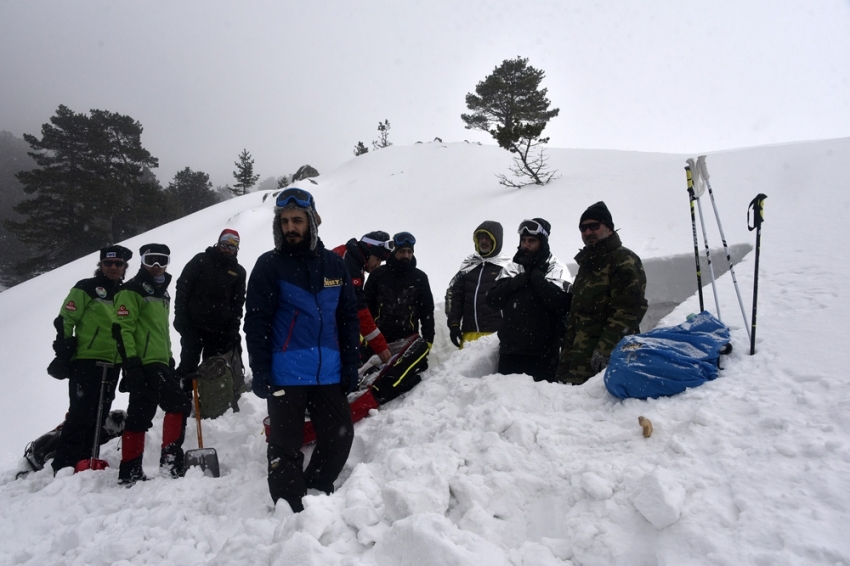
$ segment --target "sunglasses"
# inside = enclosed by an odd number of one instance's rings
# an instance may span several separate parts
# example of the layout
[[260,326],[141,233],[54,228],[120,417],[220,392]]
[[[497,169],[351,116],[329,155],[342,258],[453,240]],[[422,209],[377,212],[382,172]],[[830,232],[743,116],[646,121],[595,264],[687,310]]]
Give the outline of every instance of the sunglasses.
[[374,246],[384,248],[391,251],[394,249],[395,245],[393,240],[381,241],[376,240],[366,237],[364,237],[360,240],[364,243]]
[[402,232],[394,235],[393,239],[393,243],[396,248],[406,246],[411,247],[416,244],[416,239],[411,233],[407,232]]
[[594,231],[598,230],[602,224],[601,222],[590,222],[579,225],[579,229],[581,233],[589,230]]
[[538,222],[534,220],[526,220],[522,221],[518,230],[519,235],[527,234],[533,236],[537,236],[542,235],[548,238],[549,234],[548,231]]
[[278,195],[276,202],[276,207],[284,207],[290,204],[295,203],[298,207],[315,209],[314,197],[306,190],[295,188],[285,190]]
[[101,264],[106,267],[123,267],[126,263],[122,260],[111,260],[107,259],[101,261]]
[[152,267],[157,266],[164,268],[169,264],[170,258],[168,255],[164,254],[153,253],[149,253],[141,256],[142,264],[148,267]]

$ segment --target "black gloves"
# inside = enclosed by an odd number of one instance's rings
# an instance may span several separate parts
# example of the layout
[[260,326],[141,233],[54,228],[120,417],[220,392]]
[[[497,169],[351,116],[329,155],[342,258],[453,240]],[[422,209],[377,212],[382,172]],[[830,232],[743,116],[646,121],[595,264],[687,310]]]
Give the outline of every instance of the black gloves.
[[49,365],[47,369],[48,374],[57,379],[61,380],[69,378],[70,374],[70,367],[71,359],[76,349],[77,341],[76,337],[58,339],[53,342],[53,347],[55,354],[55,358]]
[[345,394],[349,394],[357,390],[359,382],[359,376],[357,366],[352,364],[347,364],[342,366],[340,381],[340,386]]
[[462,343],[462,333],[460,329],[459,325],[455,324],[449,327],[450,335],[451,342],[458,348],[460,348]]
[[181,317],[182,318],[175,318],[173,325],[175,329],[178,333],[182,335],[188,328],[188,324],[187,320]]
[[123,366],[124,372],[124,376],[119,386],[119,391],[129,393],[145,393],[147,388],[145,376],[142,367],[141,361],[139,357],[133,357],[128,359]]
[[252,392],[258,397],[265,400],[270,394],[269,384],[270,380],[270,374],[266,372],[254,372],[252,380]]
[[590,362],[591,367],[595,373],[599,373],[607,367],[608,363],[608,357],[605,356],[597,350],[594,350]]
[[512,290],[517,290],[521,288],[526,285],[529,281],[530,276],[528,272],[523,272],[511,278],[509,285]]

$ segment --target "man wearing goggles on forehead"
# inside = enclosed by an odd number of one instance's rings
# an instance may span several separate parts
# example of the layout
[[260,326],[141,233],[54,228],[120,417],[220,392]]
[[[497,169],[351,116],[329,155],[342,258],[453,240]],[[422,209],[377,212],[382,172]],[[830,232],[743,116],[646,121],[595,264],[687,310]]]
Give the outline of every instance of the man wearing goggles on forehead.
[[573,288],[573,300],[557,374],[558,381],[579,386],[607,367],[610,354],[623,336],[640,333],[639,325],[647,309],[645,295],[646,279],[641,260],[634,252],[622,246],[619,235],[615,232],[611,214],[603,201],[591,205],[580,217],[579,228],[585,246],[575,257],[579,267]]
[[[410,232],[400,232],[393,236],[391,245],[394,251],[389,257],[386,264],[373,271],[366,283],[364,291],[369,309],[378,327],[389,342],[405,339],[413,333],[419,333],[430,347],[435,337],[434,303],[427,275],[416,267],[417,262],[414,256],[415,237]],[[428,367],[426,362],[416,368],[421,372]]]
[[158,405],[164,412],[160,468],[165,476],[178,477],[183,475],[183,444],[187,417],[191,409],[191,401],[173,374],[173,360],[171,350],[169,317],[170,297],[167,289],[172,277],[166,271],[170,258],[170,251],[167,245],[154,243],[140,247],[142,267],[115,297],[114,306],[117,321],[113,329],[119,352],[124,360],[124,376],[119,389],[129,394],[126,424],[122,439],[122,456],[119,471],[119,483],[129,486],[138,481],[147,479],[142,468],[146,431],[151,428]]
[[502,310],[504,319],[498,334],[500,339],[499,374],[528,374],[536,381],[554,381],[560,345],[564,329],[562,321],[570,306],[569,282],[567,269],[549,250],[550,223],[540,217],[530,220],[524,220],[519,227],[520,243],[511,263],[502,269],[494,286],[486,296],[487,304],[492,308]]
[[[245,322],[244,326],[250,366],[253,373],[252,388],[257,396],[266,400],[269,413],[268,472],[269,493],[276,504],[283,499],[295,513],[304,509],[302,498],[310,488],[330,494],[349,454],[354,435],[347,395],[358,386],[359,330],[355,292],[342,258],[325,247],[317,235],[321,221],[314,198],[304,190],[293,187],[285,190],[277,197],[272,226],[275,248],[259,256],[248,282]],[[316,434],[316,446],[308,466],[303,468],[303,447],[305,410],[309,411]]]
[[[186,264],[176,284],[174,327],[181,336],[181,352],[180,363],[175,372],[177,377],[182,380],[187,375],[197,372],[201,359],[227,354],[225,359],[237,362],[231,365],[234,379],[233,393],[222,391],[222,395],[231,394],[233,399],[227,400],[234,410],[238,410],[237,401],[243,381],[240,358],[241,344],[240,330],[246,289],[246,272],[236,259],[241,239],[238,232],[232,229],[224,229],[219,235],[216,243],[194,257]],[[188,389],[192,384],[183,382],[183,386]]]
[[389,258],[394,245],[388,233],[381,231],[373,231],[364,235],[359,241],[353,238],[332,250],[342,257],[352,281],[356,297],[360,330],[360,334],[374,353],[378,355],[382,363],[388,362],[392,356],[385,338],[376,324],[369,310],[363,289],[366,273],[371,273],[385,261]]
[[[60,314],[54,322],[58,335],[54,345],[56,356],[48,368],[48,373],[59,380],[69,378],[69,410],[62,429],[58,448],[52,464],[55,473],[63,467],[74,466],[81,460],[90,458],[97,426],[102,427],[112,404],[120,372],[120,362],[115,342],[112,337],[113,313],[113,299],[121,287],[128,261],[132,258],[132,251],[119,244],[100,249],[100,259],[94,277],[77,282],[64,301]],[[97,418],[103,369],[96,366],[97,362],[108,362],[116,365],[107,370],[107,382],[103,400],[102,422],[98,423]]]

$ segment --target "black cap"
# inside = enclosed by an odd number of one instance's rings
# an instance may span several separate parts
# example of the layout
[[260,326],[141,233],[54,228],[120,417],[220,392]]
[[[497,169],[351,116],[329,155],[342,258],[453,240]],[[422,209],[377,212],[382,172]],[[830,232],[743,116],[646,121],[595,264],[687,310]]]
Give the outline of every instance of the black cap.
[[391,254],[391,250],[384,244],[390,241],[390,235],[386,232],[380,231],[373,231],[363,235],[359,242],[359,247],[365,256],[373,255],[382,261],[386,261]]
[[614,230],[614,223],[610,212],[603,201],[599,201],[589,207],[581,216],[579,224],[583,223],[586,220],[595,220],[600,222],[606,226],[612,231]]
[[100,260],[109,259],[121,259],[127,263],[133,256],[133,252],[127,248],[119,245],[112,245],[100,249]]

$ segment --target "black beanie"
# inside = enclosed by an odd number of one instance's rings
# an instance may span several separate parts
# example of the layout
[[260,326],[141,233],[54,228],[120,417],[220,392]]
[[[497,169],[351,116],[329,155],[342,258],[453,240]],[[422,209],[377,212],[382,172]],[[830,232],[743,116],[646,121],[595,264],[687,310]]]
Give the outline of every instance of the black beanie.
[[141,246],[139,252],[142,256],[149,253],[153,254],[157,254],[170,255],[170,250],[168,246],[164,244],[152,243]]
[[612,231],[614,230],[614,223],[610,212],[603,201],[600,201],[587,208],[587,209],[581,216],[579,224],[581,224],[586,220],[595,220],[600,222],[606,226]]
[[133,252],[125,247],[118,245],[114,245],[106,247],[100,249],[100,260],[109,259],[121,259],[127,263],[133,256]]

